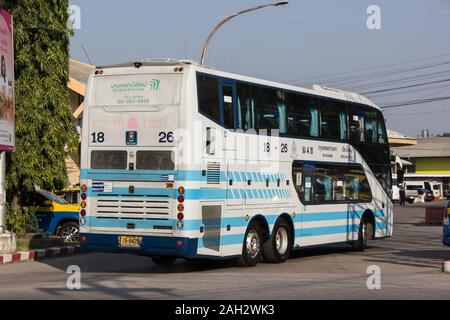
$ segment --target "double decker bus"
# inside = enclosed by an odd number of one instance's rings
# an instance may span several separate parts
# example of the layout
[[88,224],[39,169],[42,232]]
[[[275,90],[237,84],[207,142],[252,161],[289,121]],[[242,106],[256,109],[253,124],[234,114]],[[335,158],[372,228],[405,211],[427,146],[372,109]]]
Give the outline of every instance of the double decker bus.
[[390,198],[391,188],[390,154],[383,115],[380,109],[369,100],[357,94],[318,86],[307,89],[226,72],[198,65],[194,61],[150,60],[96,68],[89,79],[84,104],[81,152],[81,179],[80,241],[82,250],[116,253],[132,253],[152,257],[157,264],[171,264],[178,258],[235,258],[243,266],[254,266],[261,260],[276,263],[285,262],[294,248],[341,242],[348,243],[356,250],[364,250],[368,240],[391,237],[393,225],[393,206]]

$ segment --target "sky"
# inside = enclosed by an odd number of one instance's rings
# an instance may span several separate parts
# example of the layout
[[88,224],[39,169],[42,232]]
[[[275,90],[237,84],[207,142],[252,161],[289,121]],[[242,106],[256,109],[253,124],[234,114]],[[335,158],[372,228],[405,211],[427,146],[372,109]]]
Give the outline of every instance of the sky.
[[[450,131],[450,24],[450,0],[291,0],[287,6],[265,8],[233,19],[222,27],[211,42],[206,59],[207,65],[226,71],[307,87],[318,84],[364,94],[380,106],[396,106],[384,110],[388,128],[416,137],[425,126],[433,135]],[[79,25],[71,39],[70,49],[72,58],[96,65],[133,61],[148,58],[169,58],[199,60],[203,43],[211,30],[222,18],[239,10],[271,1],[237,0],[167,0],[163,1],[143,0],[70,0],[71,5],[79,6],[80,14],[77,18]],[[372,4],[379,8],[379,16],[367,11]],[[415,105],[410,103],[424,101],[428,102]],[[367,19],[372,27],[368,28]]]

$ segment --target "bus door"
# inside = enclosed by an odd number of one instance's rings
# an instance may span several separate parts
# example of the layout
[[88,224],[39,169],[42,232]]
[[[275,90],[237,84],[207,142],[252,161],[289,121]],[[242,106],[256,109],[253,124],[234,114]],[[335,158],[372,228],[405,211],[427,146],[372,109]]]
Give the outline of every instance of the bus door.
[[236,82],[233,80],[225,79],[221,79],[219,93],[221,98],[220,101],[221,111],[224,128],[224,139],[223,150],[225,158],[226,178],[226,208],[234,210],[241,209],[243,202],[243,198],[240,191],[241,183],[239,173],[246,169],[244,164],[240,166],[237,160],[236,147],[236,136],[232,133],[237,126],[237,118],[235,113],[237,109],[237,97]]
[[313,196],[314,166],[309,164],[304,164],[299,161],[294,161],[292,166],[294,186],[299,197],[300,201],[300,206],[299,208],[301,216],[301,234],[304,236],[310,235],[305,230],[303,225],[305,221],[307,222],[313,213],[309,210],[309,206],[313,201]]

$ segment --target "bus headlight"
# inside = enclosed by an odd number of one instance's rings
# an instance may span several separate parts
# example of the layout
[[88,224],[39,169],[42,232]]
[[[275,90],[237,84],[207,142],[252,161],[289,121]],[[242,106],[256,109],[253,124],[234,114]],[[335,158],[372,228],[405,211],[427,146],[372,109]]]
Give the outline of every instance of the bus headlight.
[[444,217],[443,221],[443,225],[448,226],[449,224],[449,220],[448,216],[446,217]]

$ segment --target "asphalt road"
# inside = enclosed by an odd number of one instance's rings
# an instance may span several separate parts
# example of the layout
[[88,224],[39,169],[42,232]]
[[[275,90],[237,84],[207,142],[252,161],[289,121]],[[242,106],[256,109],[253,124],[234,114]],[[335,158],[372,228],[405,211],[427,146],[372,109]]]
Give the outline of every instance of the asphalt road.
[[[450,248],[441,245],[442,227],[424,225],[424,205],[408,205],[404,208],[396,207],[394,236],[389,239],[371,242],[369,249],[362,253],[351,252],[349,245],[335,245],[318,248],[302,249],[294,253],[287,263],[277,265],[261,263],[254,268],[247,269],[237,268],[226,262],[188,262],[180,260],[171,267],[162,267],[154,265],[149,258],[127,255],[115,255],[96,253],[0,266],[0,299],[450,299],[450,275],[441,272],[442,260],[450,260]],[[66,270],[69,265],[78,265],[81,269],[81,290],[68,290],[66,286],[67,277]],[[367,268],[373,265],[379,266],[381,273],[380,289],[368,290],[367,285]]]

